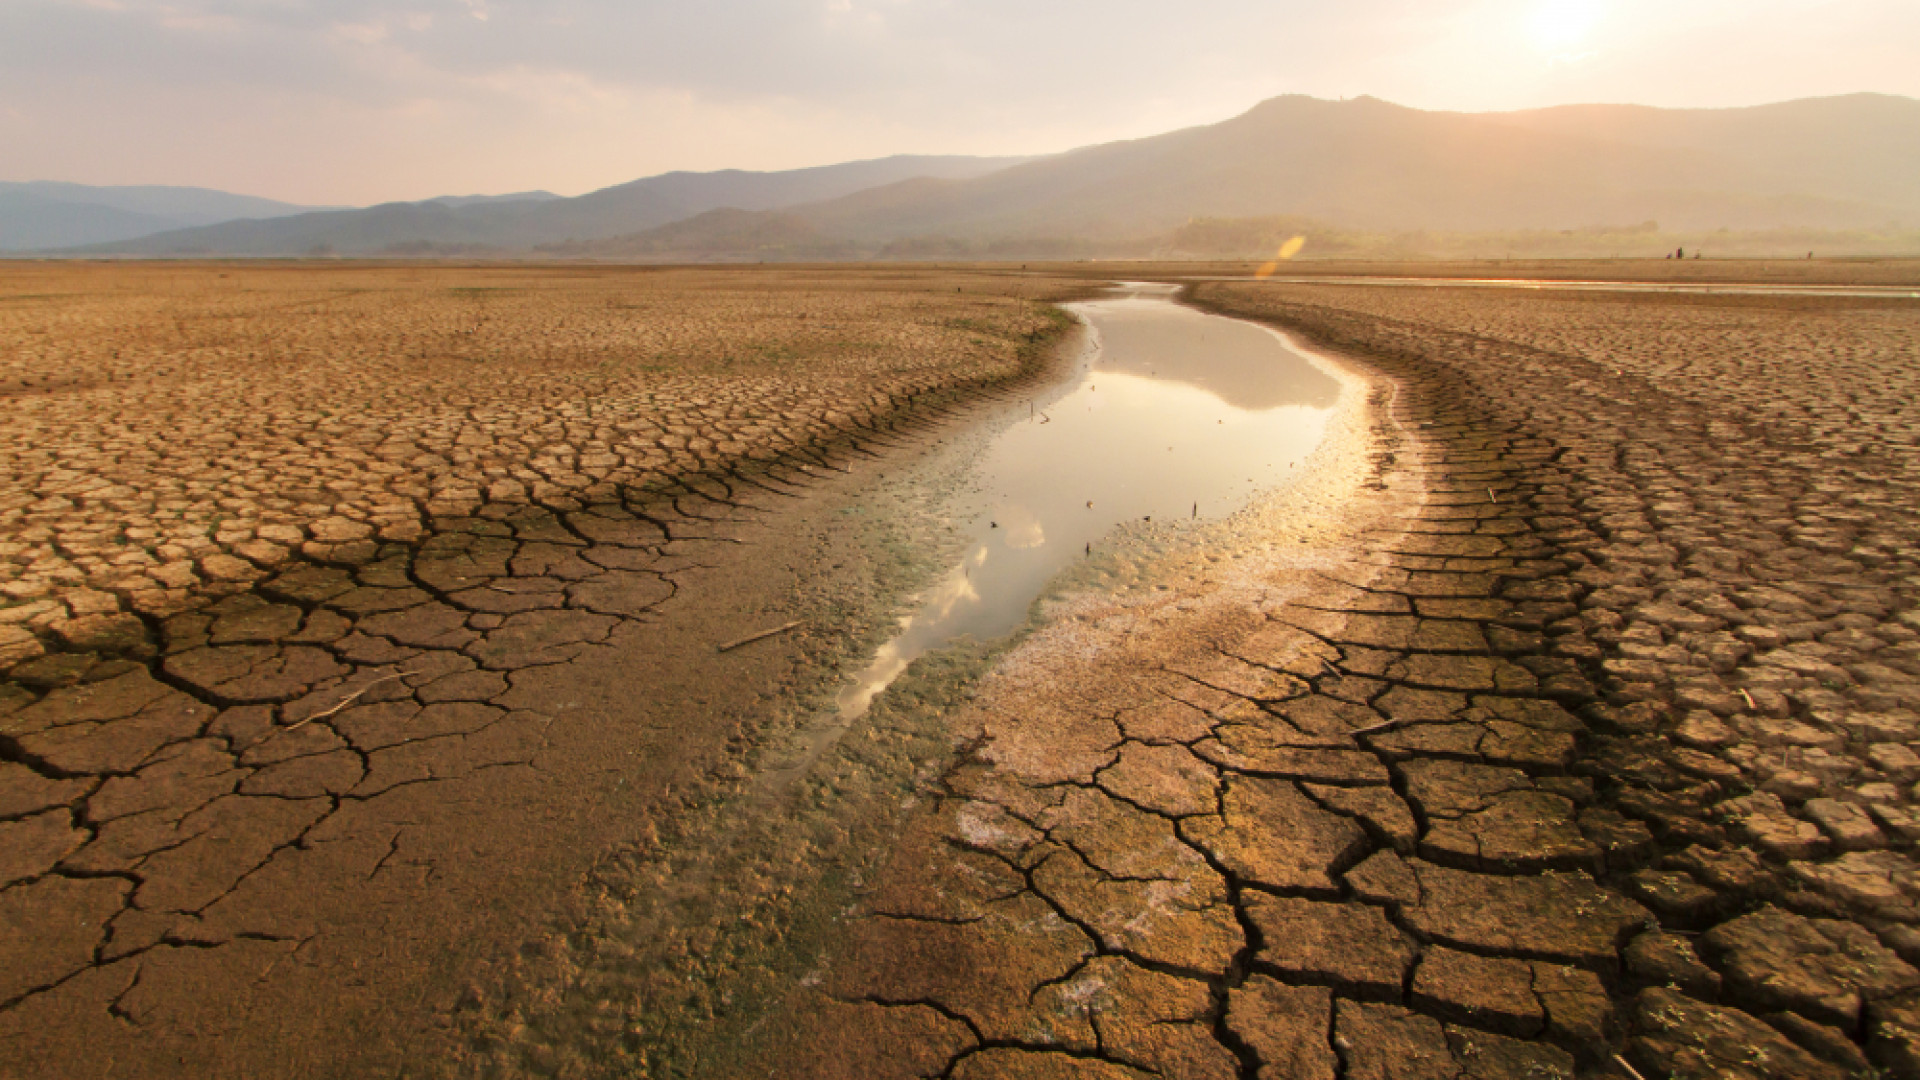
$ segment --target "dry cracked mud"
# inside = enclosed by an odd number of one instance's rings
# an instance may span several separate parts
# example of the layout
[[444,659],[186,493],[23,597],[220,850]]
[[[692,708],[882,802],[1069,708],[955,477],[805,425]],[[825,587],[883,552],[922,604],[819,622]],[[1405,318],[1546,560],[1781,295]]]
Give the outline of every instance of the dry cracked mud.
[[462,971],[579,878],[593,855],[654,808],[724,775],[846,629],[831,626],[719,664],[712,646],[805,599],[814,535],[790,507],[858,462],[938,427],[954,408],[1032,381],[1061,319],[1035,299],[1063,293],[1059,282],[931,271],[666,271],[627,269],[15,265],[0,280],[0,928],[0,1076],[391,1073],[443,1026]]
[[[528,970],[564,970],[565,984],[477,985],[460,1001],[467,1049],[420,1070],[465,1075],[1418,1078],[1920,1076],[1920,924],[1912,846],[1920,836],[1919,310],[1911,302],[1532,294],[1210,282],[1190,292],[1202,307],[1270,323],[1343,358],[1347,407],[1306,478],[1225,524],[1171,537],[1144,585],[1056,597],[1043,624],[961,694],[936,695],[872,861],[809,894],[763,866],[765,905],[737,916],[775,938],[794,930],[780,990],[768,1000],[704,999],[700,1030],[650,1031],[652,955],[616,935],[578,934]],[[301,890],[397,872],[488,896],[470,870],[486,858],[412,822],[525,796],[499,779],[450,796],[473,770],[532,776],[512,754],[550,752],[602,620],[634,617],[582,599],[570,569],[602,549],[702,560],[665,536],[555,535],[577,517],[696,526],[736,512],[718,490],[691,482],[669,519],[650,501],[562,504],[520,523],[510,514],[403,540],[304,553],[284,595],[262,581],[164,618],[139,611],[153,654],[96,652],[79,683],[23,682],[6,716],[5,853],[29,866],[30,913],[59,911],[0,972],[70,956],[73,973],[13,1000],[5,1046],[36,1048],[66,1008],[99,1007],[119,1026],[230,1037],[245,995],[205,1000],[183,958],[244,956],[260,1004],[325,942],[273,924],[261,890]],[[764,839],[793,864],[824,864],[875,839],[846,824],[774,817]],[[659,869],[602,880],[595,925],[614,925],[676,882]],[[885,702],[855,743],[909,741]],[[443,669],[374,685],[415,657],[459,657]],[[485,545],[495,537],[536,548],[525,569]],[[151,747],[132,769],[97,765],[126,744]],[[461,574],[503,599],[461,608]],[[391,817],[329,827],[385,799]],[[705,964],[710,937],[678,946],[690,966]],[[21,715],[61,762],[14,734]],[[75,647],[32,626],[49,658]],[[423,599],[391,609],[381,599],[411,588]],[[447,582],[415,568],[446,558]]]
[[1920,1077],[1920,866],[1920,756],[1920,305],[1754,297],[1617,297],[1209,283],[1190,292],[1203,308],[1268,322],[1344,357],[1367,399],[1364,464],[1322,457],[1322,492],[1294,492],[1162,569],[1160,589],[1064,600],[949,719],[957,756],[909,799],[895,842],[781,1002],[706,1060],[709,1074],[814,1077]]

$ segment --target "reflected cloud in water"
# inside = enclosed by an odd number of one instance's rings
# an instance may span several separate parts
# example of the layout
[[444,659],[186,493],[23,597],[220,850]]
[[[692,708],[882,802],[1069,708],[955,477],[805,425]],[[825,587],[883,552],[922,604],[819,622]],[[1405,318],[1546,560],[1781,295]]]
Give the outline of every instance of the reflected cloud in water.
[[1319,443],[1340,385],[1270,330],[1175,305],[1168,286],[1128,286],[1118,298],[1072,306],[1093,333],[1093,360],[1063,394],[995,437],[980,462],[978,480],[989,508],[971,527],[968,553],[928,595],[838,701],[842,719],[853,719],[918,656],[965,637],[988,641],[1016,629],[1049,579],[1123,522],[1229,515],[1258,491],[1281,484]]

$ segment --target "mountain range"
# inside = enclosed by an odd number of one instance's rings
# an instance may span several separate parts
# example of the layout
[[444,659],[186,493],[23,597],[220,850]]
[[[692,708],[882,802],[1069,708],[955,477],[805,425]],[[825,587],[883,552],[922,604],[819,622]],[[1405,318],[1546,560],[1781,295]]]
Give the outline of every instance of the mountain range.
[[904,156],[777,172],[670,172],[564,199],[541,193],[494,199],[446,198],[174,230],[110,248],[113,253],[166,255],[455,254],[532,250],[540,245],[599,241],[668,224],[719,208],[758,211],[825,200],[915,177],[954,179],[979,176],[1030,160],[1022,157]]
[[1308,219],[1360,230],[1563,230],[1659,226],[1662,230],[1867,229],[1920,225],[1920,100],[1860,93],[1729,110],[1586,105],[1500,113],[1427,112],[1366,97],[1335,101],[1292,95],[1272,99],[1224,122],[1030,159],[900,157],[784,172],[669,173],[567,199],[539,193],[492,199],[446,199],[203,225],[99,245],[89,251],[149,255],[512,254],[658,260],[983,256],[1032,257],[1161,252],[1198,220]]
[[159,186],[121,186],[103,187],[61,182],[32,182],[0,182],[0,251],[63,248],[130,240],[164,231],[244,219],[276,217],[318,209],[204,188]]

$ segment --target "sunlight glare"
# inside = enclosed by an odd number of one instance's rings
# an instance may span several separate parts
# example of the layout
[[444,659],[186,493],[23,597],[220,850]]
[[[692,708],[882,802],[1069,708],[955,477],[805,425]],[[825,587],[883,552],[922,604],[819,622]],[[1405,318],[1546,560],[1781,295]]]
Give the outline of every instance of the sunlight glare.
[[1564,53],[1579,46],[1589,34],[1600,15],[1600,4],[1594,0],[1539,0],[1529,21],[1530,35],[1538,48],[1550,54]]

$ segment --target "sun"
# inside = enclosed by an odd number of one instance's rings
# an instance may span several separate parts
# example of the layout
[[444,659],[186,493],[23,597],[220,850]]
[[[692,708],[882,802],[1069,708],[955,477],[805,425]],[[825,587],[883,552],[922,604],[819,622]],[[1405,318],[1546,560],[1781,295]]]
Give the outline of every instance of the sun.
[[1539,0],[1529,20],[1529,33],[1536,46],[1544,52],[1556,54],[1572,51],[1583,43],[1600,17],[1600,4],[1595,0]]

